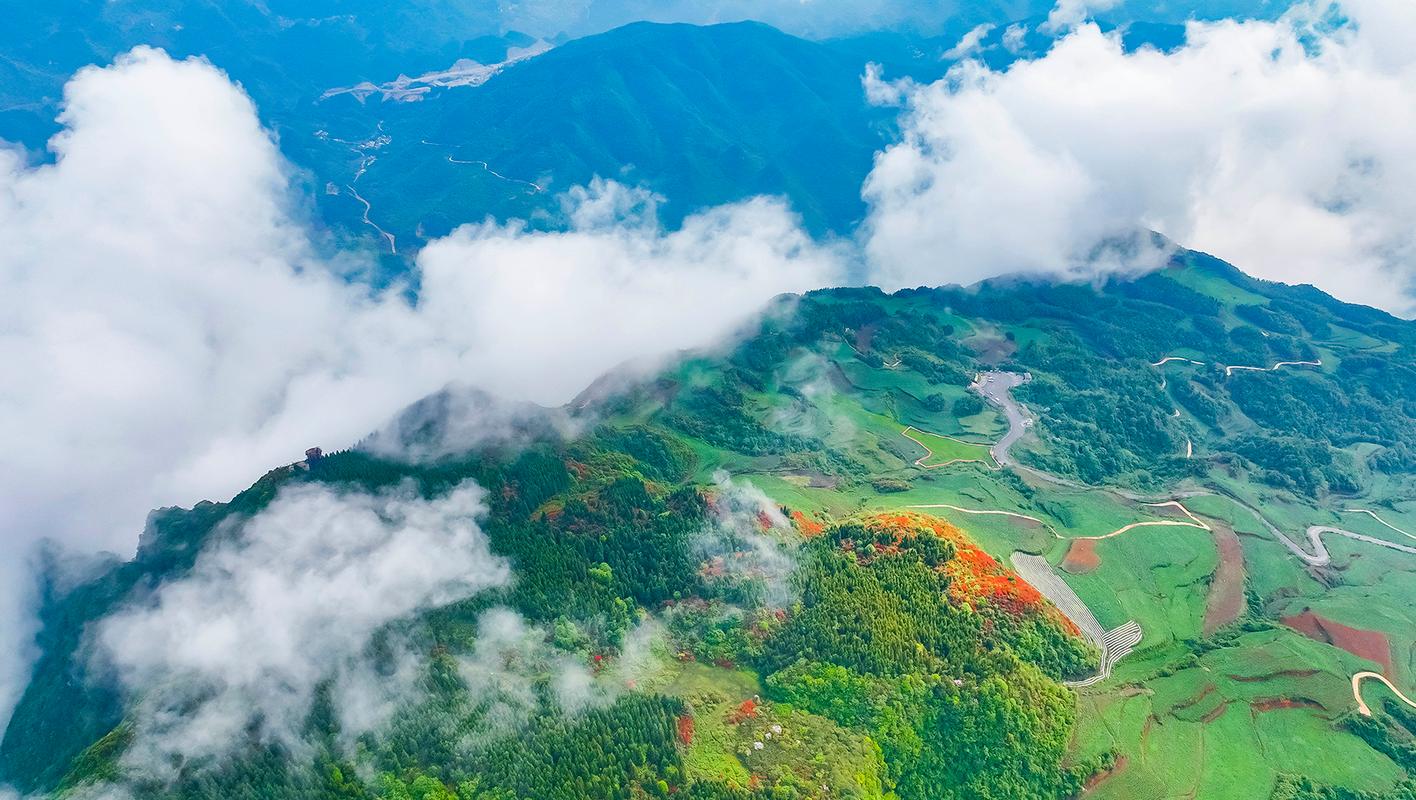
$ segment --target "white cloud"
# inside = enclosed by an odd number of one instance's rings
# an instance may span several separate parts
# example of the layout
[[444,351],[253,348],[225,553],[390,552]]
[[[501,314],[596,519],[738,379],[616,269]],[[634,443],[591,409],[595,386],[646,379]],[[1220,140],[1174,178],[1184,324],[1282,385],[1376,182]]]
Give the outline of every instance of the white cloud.
[[887,288],[974,280],[1017,270],[1079,276],[1118,265],[1094,263],[1097,246],[1149,227],[1187,246],[1211,252],[1262,278],[1315,284],[1344,299],[1411,314],[1416,261],[1416,192],[1416,74],[1410,49],[1389,31],[1409,9],[1389,0],[1362,0],[1346,8],[1358,24],[1324,31],[1309,24],[1324,8],[1276,22],[1190,23],[1187,45],[1167,54],[1148,49],[1126,54],[1117,38],[1084,24],[1058,42],[1046,56],[995,73],[976,63],[961,64],[948,78],[924,87],[909,86],[903,141],[881,153],[863,191],[871,206],[866,247],[880,283]]
[[583,215],[571,231],[531,234],[516,225],[468,225],[429,245],[419,255],[423,290],[419,315],[439,331],[453,331],[466,345],[473,374],[495,376],[497,390],[538,399],[567,399],[613,364],[633,355],[694,347],[725,333],[757,311],[774,294],[822,285],[840,277],[837,254],[814,243],[781,202],[762,198],[709,209],[686,219],[680,229],[666,233],[642,217],[605,225],[604,209],[636,207],[620,198],[627,190],[613,183],[597,182],[587,191],[596,213]]
[[[65,796],[85,800],[132,800],[132,784],[166,782],[221,763],[251,742],[276,743],[296,753],[309,752],[304,727],[317,688],[328,689],[340,728],[338,741],[348,755],[357,753],[355,738],[383,730],[395,712],[425,697],[426,658],[393,629],[376,649],[369,647],[372,632],[419,609],[436,607],[510,582],[509,564],[490,553],[476,520],[484,513],[481,489],[469,480],[442,497],[421,501],[406,487],[378,495],[340,494],[316,485],[288,490],[254,520],[223,528],[224,545],[206,551],[190,574],[94,624],[86,652],[97,670],[106,670],[119,680],[131,700],[125,716],[130,735],[113,778],[74,787]],[[11,789],[0,785],[0,800],[27,800]]]
[[710,577],[748,584],[759,593],[762,605],[775,609],[788,608],[797,597],[791,580],[796,568],[795,554],[786,545],[794,530],[779,506],[758,488],[749,483],[733,481],[727,471],[719,469],[713,474],[715,489],[711,499],[712,521],[695,539],[695,548],[707,565]]
[[1015,55],[1021,53],[1025,45],[1029,27],[1022,23],[1015,23],[1008,26],[1005,30],[1002,39],[1002,43],[1004,48]]
[[1121,0],[1059,0],[1039,28],[1044,33],[1053,34],[1068,30],[1082,23],[1094,12],[1113,8],[1119,4]]
[[115,674],[134,702],[134,739],[123,762],[141,776],[164,777],[176,758],[189,765],[229,754],[254,730],[255,739],[300,748],[304,722],[318,684],[333,675],[345,736],[376,729],[413,687],[417,667],[406,659],[375,675],[366,650],[374,634],[390,622],[511,583],[510,564],[492,553],[477,521],[485,512],[482,489],[468,481],[435,499],[421,499],[408,487],[379,494],[341,493],[319,485],[287,487],[263,512],[222,532],[223,541],[202,553],[189,575],[160,586],[150,598],[106,617],[97,628],[98,659]]
[[782,203],[755,199],[692,216],[671,234],[642,213],[616,223],[629,192],[601,181],[570,199],[578,227],[562,233],[534,233],[517,224],[468,226],[429,246],[419,260],[422,283],[418,304],[333,277],[358,271],[342,256],[333,263],[312,244],[289,190],[287,168],[246,95],[204,60],[174,61],[158,50],[139,48],[108,68],[86,68],[68,84],[55,164],[32,169],[8,152],[0,158],[0,364],[0,506],[7,557],[0,594],[0,724],[24,683],[32,625],[25,613],[33,587],[21,562],[37,540],[50,536],[77,548],[131,551],[148,508],[228,497],[273,465],[293,461],[307,446],[346,447],[378,426],[397,409],[455,380],[485,386],[512,398],[558,403],[619,362],[709,341],[734,329],[774,294],[826,284],[838,270],[836,253],[811,242]]
[[959,59],[969,56],[977,50],[984,37],[993,30],[996,26],[990,23],[985,23],[975,26],[963,35],[954,47],[944,52],[942,56],[946,59]]
[[624,635],[618,656],[600,663],[595,672],[580,658],[551,646],[546,629],[528,623],[520,614],[500,606],[484,613],[479,620],[473,653],[458,659],[458,672],[468,690],[471,704],[481,715],[481,723],[466,744],[475,746],[485,738],[503,735],[524,726],[536,714],[552,704],[563,713],[573,715],[589,709],[607,707],[626,689],[660,670],[659,650],[665,635],[663,625],[647,616]]

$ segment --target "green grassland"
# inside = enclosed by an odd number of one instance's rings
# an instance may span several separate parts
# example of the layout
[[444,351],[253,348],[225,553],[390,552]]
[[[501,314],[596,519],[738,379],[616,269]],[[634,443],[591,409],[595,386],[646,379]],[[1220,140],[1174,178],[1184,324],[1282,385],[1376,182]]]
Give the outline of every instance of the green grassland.
[[1240,304],[1266,305],[1269,301],[1267,297],[1240,286],[1211,271],[1191,265],[1167,271],[1168,277],[1181,285],[1218,300],[1225,306]]
[[[1145,527],[1095,543],[1100,566],[1089,574],[1063,576],[1108,629],[1132,618],[1141,623],[1145,639],[1101,690],[1084,692],[1074,750],[1078,759],[1113,750],[1124,757],[1124,767],[1097,787],[1088,797],[1266,798],[1280,773],[1302,774],[1321,782],[1370,791],[1388,790],[1402,777],[1402,769],[1334,721],[1353,706],[1347,675],[1371,664],[1283,628],[1244,635],[1195,657],[1218,553],[1209,531],[1177,525]],[[1135,522],[1181,519],[1104,492],[1033,486],[1026,496],[987,473],[958,464],[912,480],[908,492],[881,495],[864,486],[843,491],[792,486],[772,476],[754,475],[752,481],[785,504],[831,515],[912,505],[948,504],[971,509],[1012,511],[1046,520],[1044,525],[997,515],[975,515],[941,507],[928,510],[953,522],[1000,559],[1015,550],[1046,553],[1055,565],[1064,556],[1068,537],[1099,535]],[[1329,588],[1317,582],[1250,512],[1220,495],[1185,500],[1192,512],[1231,523],[1240,534],[1253,592],[1268,600],[1267,613],[1275,617],[1307,608],[1343,624],[1383,631],[1391,638],[1399,676],[1414,674],[1416,573],[1381,557],[1363,559],[1348,552],[1375,549],[1340,538],[1329,542],[1344,582]],[[1219,481],[1226,488],[1264,508],[1271,521],[1293,531],[1317,522],[1340,524],[1378,537],[1393,532],[1363,515],[1338,515],[1243,481]],[[880,417],[852,409],[849,398],[837,397],[833,404],[873,437],[889,434]],[[938,453],[955,440],[929,436],[929,447]],[[1320,764],[1302,753],[1324,752]],[[1398,513],[1387,513],[1388,522],[1405,521]]]
[[[1203,636],[1204,615],[1219,557],[1212,533],[1180,525],[1142,527],[1095,543],[1099,568],[1082,575],[1061,574],[1107,628],[1134,618],[1145,632],[1139,648],[1118,665],[1112,679],[1082,692],[1073,753],[1079,759],[1115,751],[1124,764],[1088,797],[1266,798],[1280,773],[1297,774],[1330,785],[1370,791],[1390,790],[1403,776],[1403,768],[1343,727],[1354,706],[1348,677],[1371,663],[1277,624],[1278,618],[1307,609],[1348,626],[1384,633],[1391,640],[1395,679],[1408,683],[1416,672],[1416,566],[1406,555],[1337,537],[1327,538],[1334,565],[1315,572],[1298,561],[1249,510],[1221,494],[1185,498],[1193,513],[1231,525],[1239,536],[1252,606],[1247,617],[1208,640]],[[933,393],[952,405],[966,390],[962,382],[942,386],[885,357],[883,364],[842,343],[824,354],[844,379],[826,398],[813,401],[839,421],[826,442],[874,466],[864,474],[829,487],[802,485],[773,474],[744,469],[751,481],[783,504],[834,519],[862,510],[928,505],[1012,512],[1042,519],[1042,524],[999,515],[977,515],[939,506],[928,510],[965,530],[998,559],[1018,550],[1044,554],[1057,565],[1072,537],[1101,535],[1136,522],[1186,519],[1097,489],[1070,489],[1032,480],[1020,483],[967,462],[924,471],[908,465],[923,449],[901,451],[883,443],[903,426],[913,426],[934,454],[925,465],[969,456],[1002,433],[1002,420],[990,409],[972,419],[927,410],[920,401]],[[1405,538],[1368,517],[1341,509],[1370,506],[1397,527],[1416,531],[1416,503],[1404,500],[1411,477],[1368,470],[1360,501],[1336,501],[1270,482],[1248,463],[1225,456],[1236,436],[1270,436],[1272,421],[1223,399],[1230,385],[1206,366],[1167,364],[1159,418],[1173,428],[1169,442],[1158,440],[1154,459],[1183,454],[1186,437],[1195,444],[1195,461],[1166,483],[1179,488],[1213,487],[1261,510],[1269,522],[1299,539],[1308,525],[1330,524],[1399,543]],[[1166,279],[1218,301],[1220,322],[1233,329],[1248,324],[1237,305],[1270,306],[1264,289],[1194,265],[1167,272]],[[1158,387],[1160,379],[1148,362],[1167,354],[1213,363],[1266,364],[1303,354],[1221,352],[1180,344],[1152,349],[1137,368],[1136,386]],[[993,349],[1006,331],[1017,353],[1052,346],[1050,322],[963,325],[953,319],[958,334]],[[1046,398],[1028,402],[1041,416],[1040,436],[1026,438],[1017,452],[1051,467],[1077,454],[1049,428],[1066,409]],[[1322,337],[1323,374],[1333,374],[1352,350],[1390,352],[1387,341],[1336,323]],[[1217,418],[1202,417],[1184,391],[1196,385],[1225,405]],[[1281,392],[1309,378],[1280,373],[1253,373]],[[879,492],[869,483],[873,475],[886,475],[909,484],[903,491]],[[1383,449],[1371,444],[1346,448],[1358,464],[1368,465]],[[1140,461],[1114,469],[1123,482],[1147,469]],[[907,463],[884,465],[882,450]]]
[[902,436],[928,449],[923,453],[917,464],[926,468],[934,468],[947,466],[955,462],[980,462],[990,466],[994,465],[987,445],[970,442],[951,437],[931,433],[911,427],[901,432]]
[[[1347,677],[1361,663],[1345,654],[1282,629],[1244,634],[1230,645],[1186,659],[1184,666],[1127,686],[1122,692],[1084,692],[1081,698],[1082,718],[1074,743],[1077,754],[1116,748],[1125,758],[1125,766],[1088,796],[1099,798],[1267,797],[1279,772],[1305,774],[1319,781],[1370,791],[1389,790],[1403,775],[1400,767],[1333,722],[1352,703]],[[1283,708],[1280,699],[1300,705]]]
[[1132,618],[1139,622],[1145,634],[1141,648],[1200,637],[1208,588],[1208,579],[1217,565],[1217,553],[1210,534],[1200,529],[1168,526],[1136,529],[1126,534],[1095,543],[1100,564],[1096,570],[1082,575],[1067,575],[1065,579],[1092,610],[1104,627],[1112,628]]

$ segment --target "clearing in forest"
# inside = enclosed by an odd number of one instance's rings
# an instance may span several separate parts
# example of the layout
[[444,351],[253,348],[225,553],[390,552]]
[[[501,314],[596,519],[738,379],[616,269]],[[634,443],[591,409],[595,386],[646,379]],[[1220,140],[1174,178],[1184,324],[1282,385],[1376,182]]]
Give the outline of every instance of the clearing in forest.
[[927,469],[932,469],[957,463],[978,462],[990,468],[997,468],[987,446],[927,432],[908,426],[900,433],[926,450],[926,454],[914,462],[916,466]]

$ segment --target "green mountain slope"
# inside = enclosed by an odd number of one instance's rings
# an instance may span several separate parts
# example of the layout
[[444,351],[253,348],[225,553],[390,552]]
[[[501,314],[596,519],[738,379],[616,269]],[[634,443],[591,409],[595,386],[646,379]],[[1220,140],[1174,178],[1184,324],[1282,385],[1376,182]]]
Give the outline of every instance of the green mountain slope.
[[[564,411],[521,412],[505,438],[418,464],[387,455],[391,443],[443,446],[452,402],[428,401],[364,447],[274,471],[231,502],[156,513],[136,559],[66,592],[55,587],[44,608],[43,661],[0,746],[0,776],[31,792],[124,778],[140,797],[369,797],[1069,797],[1088,781],[1090,797],[1379,797],[1411,792],[1412,716],[1373,682],[1361,689],[1375,716],[1358,715],[1351,675],[1371,669],[1409,690],[1416,677],[1416,471],[1411,462],[1416,412],[1416,325],[1303,288],[1259,282],[1204,254],[1182,252],[1166,271],[1093,287],[999,280],[974,289],[830,289],[783,300],[724,354],[694,354],[628,389],[593,388]],[[227,762],[179,764],[176,783],[145,782],[128,760],[148,723],[144,695],[102,670],[93,634],[114,611],[150,606],[154,592],[202,572],[211,554],[242,546],[244,521],[304,489],[361,497],[396,490],[436,499],[470,478],[487,490],[486,534],[493,552],[509,559],[516,582],[387,626],[374,642],[408,643],[423,677],[378,734],[342,738],[337,692],[317,693],[297,748],[252,734]],[[495,609],[522,616],[536,657],[524,662],[532,699],[517,727],[459,745],[494,719],[467,679]],[[570,710],[557,703],[556,663],[580,663],[594,686],[617,688],[605,703]],[[1098,681],[1069,689],[1058,684],[1095,674],[1099,654],[1078,632],[1121,629],[1133,621],[1142,634],[1134,650],[1103,643],[1115,666]]]

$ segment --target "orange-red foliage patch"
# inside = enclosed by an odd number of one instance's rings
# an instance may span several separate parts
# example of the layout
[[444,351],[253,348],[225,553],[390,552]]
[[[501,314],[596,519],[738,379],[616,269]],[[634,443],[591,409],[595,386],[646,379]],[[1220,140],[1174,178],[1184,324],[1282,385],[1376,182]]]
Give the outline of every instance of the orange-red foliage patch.
[[791,518],[802,536],[809,539],[819,536],[824,532],[824,525],[812,519],[799,510],[794,510],[791,514]]
[[1018,616],[1030,613],[1046,613],[1067,631],[1079,635],[1077,628],[1067,619],[1044,604],[1041,594],[1033,587],[980,548],[959,529],[940,518],[911,513],[892,512],[875,515],[866,519],[863,524],[873,534],[889,534],[892,541],[883,547],[877,544],[877,552],[888,553],[907,548],[911,540],[921,535],[933,535],[951,543],[955,549],[955,557],[940,567],[950,577],[949,594],[952,601],[974,605],[982,601]]
[[757,716],[758,712],[758,707],[756,701],[752,699],[747,699],[741,703],[737,710],[729,714],[728,721],[732,724],[737,724]]

